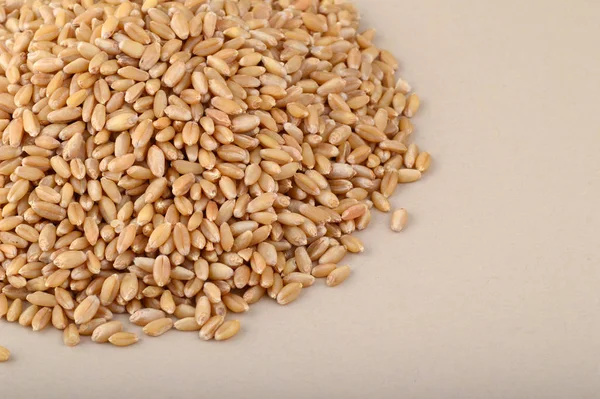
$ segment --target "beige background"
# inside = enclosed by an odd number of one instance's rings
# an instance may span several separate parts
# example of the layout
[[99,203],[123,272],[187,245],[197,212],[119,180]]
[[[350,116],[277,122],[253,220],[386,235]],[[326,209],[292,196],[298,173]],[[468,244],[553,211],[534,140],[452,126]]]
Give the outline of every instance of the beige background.
[[228,343],[204,343],[193,334],[171,332],[159,339],[148,339],[126,350],[86,343],[74,349],[63,347],[58,332],[33,333],[5,322],[0,323],[0,343],[12,349],[14,360],[0,366],[0,397],[9,399],[38,397],[139,398],[235,397],[240,398],[596,398],[600,396],[600,248],[598,244],[600,191],[600,57],[598,49],[600,2],[593,0],[506,0],[500,1],[438,0],[358,0],[365,26],[379,28],[378,44],[393,51],[401,61],[403,73],[423,98],[424,106],[416,121],[418,145],[435,155],[435,165],[423,181],[401,188],[393,204],[409,209],[412,218],[405,232],[393,235],[388,229],[389,215],[378,214],[371,229],[362,235],[368,250],[347,260],[356,273],[344,285],[334,289],[311,288],[301,300],[285,308],[262,302],[242,317],[244,332]]

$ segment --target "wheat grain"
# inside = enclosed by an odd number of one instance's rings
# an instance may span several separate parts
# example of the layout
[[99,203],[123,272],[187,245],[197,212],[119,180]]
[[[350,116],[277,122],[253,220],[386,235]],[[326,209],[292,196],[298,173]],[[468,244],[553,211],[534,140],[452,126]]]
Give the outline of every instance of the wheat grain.
[[297,299],[301,292],[302,288],[302,284],[298,282],[292,282],[292,283],[285,285],[280,291],[277,295],[277,302],[281,305],[286,305],[292,302]]
[[37,312],[38,312],[39,308],[37,305],[32,305],[23,310],[19,317],[18,322],[21,326],[25,327],[29,327],[32,325],[33,319]]
[[[336,286],[347,278],[350,268],[336,265],[348,254],[366,250],[353,231],[366,229],[371,220],[371,207],[387,213],[397,184],[418,181],[431,165],[431,155],[411,142],[414,119],[421,101],[406,81],[395,76],[399,63],[392,54],[373,45],[375,30],[359,33],[357,7],[341,1],[284,1],[257,5],[218,0],[201,1],[190,9],[176,2],[142,1],[109,2],[99,7],[88,1],[76,0],[69,4],[39,3],[0,4],[0,130],[3,134],[0,149],[0,316],[40,331],[49,324],[63,330],[65,345],[77,345],[82,334],[96,341],[130,346],[138,337],[125,331],[114,315],[125,313],[149,335],[157,336],[172,328],[198,331],[202,339],[226,340],[239,331],[239,321],[225,321],[226,314],[244,312],[266,295],[283,305],[292,302],[318,278],[327,277],[327,285]],[[407,222],[405,209],[393,212],[391,228],[399,232]]]
[[231,338],[239,332],[240,328],[240,322],[237,320],[230,320],[225,322],[218,328],[214,334],[214,339],[218,341],[226,340]]
[[43,307],[52,307],[57,305],[57,302],[55,296],[51,294],[39,291],[27,295],[26,299],[29,303]]
[[0,362],[5,362],[9,360],[11,356],[11,354],[9,350],[7,348],[0,346]]
[[12,322],[14,322],[18,320],[21,315],[22,311],[22,300],[19,298],[15,298],[9,307],[7,311],[6,316],[7,321]]
[[175,329],[176,329],[180,331],[197,331],[201,329],[201,326],[196,322],[195,317],[187,317],[177,320],[174,324]]
[[221,315],[215,315],[208,320],[200,329],[199,336],[201,339],[208,340],[212,339],[218,329],[224,322],[224,317]]
[[350,273],[350,269],[349,266],[342,266],[336,268],[329,273],[326,280],[326,284],[330,287],[333,287],[338,285],[345,281],[348,277]]
[[44,308],[39,309],[34,316],[31,323],[33,331],[40,331],[47,327],[51,320],[52,314],[52,309],[47,307],[42,307]]
[[100,305],[100,301],[96,295],[92,295],[83,300],[74,310],[74,319],[76,323],[80,325],[88,322],[93,319],[96,314],[98,310]]
[[139,338],[135,333],[127,332],[117,332],[109,337],[109,342],[115,346],[122,347],[129,346],[134,344],[138,342]]
[[145,308],[137,311],[130,316],[129,321],[139,326],[144,326],[153,321],[162,318],[166,316],[164,312],[160,310],[156,309],[149,308]]
[[402,231],[406,224],[407,223],[408,215],[407,211],[403,208],[402,208],[393,212],[391,219],[391,229],[396,232],[398,232]]
[[401,183],[409,183],[414,182],[421,179],[421,173],[419,170],[413,169],[400,169],[398,172],[398,182]]
[[80,335],[85,336],[91,336],[96,328],[106,323],[107,319],[102,317],[98,317],[93,319],[88,322],[79,325],[78,331]]
[[162,318],[153,321],[144,326],[143,330],[145,334],[150,336],[155,337],[159,336],[165,333],[173,327],[173,321],[169,318]]
[[108,342],[109,338],[113,335],[119,332],[123,331],[123,324],[119,321],[110,321],[95,328],[92,333],[91,338],[92,341],[98,343],[104,343]]
[[76,325],[74,324],[69,324],[63,333],[63,341],[66,346],[68,346],[72,347],[78,345],[80,341],[80,335]]
[[417,170],[418,170],[422,173],[426,172],[429,168],[431,163],[431,157],[429,153],[427,152],[421,152],[417,157],[415,162],[415,166]]

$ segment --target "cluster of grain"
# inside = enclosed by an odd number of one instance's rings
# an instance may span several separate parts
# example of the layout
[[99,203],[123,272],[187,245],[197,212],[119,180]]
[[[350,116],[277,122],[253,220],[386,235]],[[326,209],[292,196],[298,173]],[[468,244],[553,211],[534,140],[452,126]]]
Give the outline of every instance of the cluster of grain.
[[[410,118],[419,110],[419,100],[405,81],[394,76],[399,65],[392,54],[373,45],[374,30],[358,31],[359,14],[353,5],[334,0],[188,0],[180,1],[8,0],[0,5],[0,317],[38,331],[51,325],[63,332],[66,345],[78,345],[81,335],[123,347],[139,340],[112,316],[125,313],[151,337],[170,330],[197,331],[202,339],[226,340],[237,333],[241,325],[228,315],[245,311],[264,296],[284,305],[293,301],[320,277],[331,287],[342,283],[350,273],[348,266],[338,266],[346,254],[363,252],[363,244],[352,234],[369,226],[372,207],[385,212],[390,210],[389,198],[399,183],[415,182],[429,166],[430,155],[409,142],[413,129]],[[407,220],[405,211],[394,218],[392,227],[399,231]]]

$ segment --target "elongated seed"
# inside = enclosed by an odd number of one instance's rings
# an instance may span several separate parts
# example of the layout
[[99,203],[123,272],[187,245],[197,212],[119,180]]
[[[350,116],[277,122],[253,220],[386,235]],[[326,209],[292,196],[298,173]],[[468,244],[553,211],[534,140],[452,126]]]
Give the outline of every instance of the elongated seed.
[[213,338],[218,328],[222,325],[224,321],[224,317],[221,315],[215,315],[208,320],[202,327],[200,330],[199,335],[200,339],[209,340]]
[[87,322],[91,320],[95,315],[98,310],[100,305],[100,301],[97,296],[93,295],[83,300],[77,307],[74,312],[74,319],[77,324],[82,324]]
[[278,294],[277,297],[277,302],[281,305],[286,305],[292,302],[297,299],[301,292],[302,288],[302,284],[298,282],[293,282],[284,286]]
[[333,263],[324,263],[326,264],[321,264],[316,266],[312,269],[311,274],[316,278],[323,278],[328,276],[330,272],[336,269],[337,265]]
[[419,170],[413,169],[402,169],[398,171],[398,182],[401,183],[410,183],[419,180],[421,177],[421,173]]
[[96,328],[106,323],[107,321],[105,318],[101,317],[98,318],[94,318],[88,322],[84,323],[79,326],[78,331],[81,336],[91,336]]
[[11,355],[10,351],[7,348],[0,346],[0,362],[5,362],[9,360]]
[[51,307],[56,306],[57,302],[55,296],[51,294],[39,291],[34,293],[27,295],[27,301],[32,304],[44,307]]
[[195,315],[194,313],[195,320],[198,325],[203,326],[207,322],[210,317],[211,313],[211,307],[209,299],[207,296],[203,296],[198,299],[196,304]]
[[134,333],[128,332],[118,332],[109,337],[109,342],[115,346],[122,347],[129,346],[135,344],[139,340],[138,336]]
[[223,323],[216,331],[214,335],[214,339],[218,341],[226,340],[231,338],[239,332],[240,328],[240,322],[237,320],[230,320]]
[[391,219],[391,229],[396,232],[398,232],[402,231],[406,224],[407,223],[408,215],[407,211],[403,208],[402,208],[393,212]]
[[173,327],[173,321],[169,318],[162,318],[153,321],[144,326],[143,330],[145,334],[154,337],[160,336],[169,330]]
[[119,321],[110,321],[95,328],[92,334],[91,338],[93,342],[100,343],[104,343],[108,342],[109,338],[113,335],[119,332],[123,331],[123,324]]
[[329,287],[333,287],[338,285],[345,281],[348,277],[350,273],[350,269],[348,265],[338,267],[330,272],[326,279],[326,283]]
[[421,152],[417,157],[415,163],[415,168],[422,173],[426,172],[429,168],[431,163],[431,157],[429,153],[427,152]]
[[65,329],[63,333],[63,340],[65,345],[68,346],[73,347],[79,344],[80,342],[80,335],[76,325],[71,323]]
[[43,307],[35,314],[32,320],[32,327],[33,331],[40,331],[47,327],[51,320],[52,314],[52,309],[48,307]]
[[165,313],[161,310],[148,308],[144,308],[137,311],[132,314],[129,320],[134,324],[140,326],[144,326],[151,322],[158,319],[166,317]]
[[194,317],[186,317],[176,321],[174,324],[175,329],[179,330],[180,331],[197,331],[201,329],[201,325],[197,324]]

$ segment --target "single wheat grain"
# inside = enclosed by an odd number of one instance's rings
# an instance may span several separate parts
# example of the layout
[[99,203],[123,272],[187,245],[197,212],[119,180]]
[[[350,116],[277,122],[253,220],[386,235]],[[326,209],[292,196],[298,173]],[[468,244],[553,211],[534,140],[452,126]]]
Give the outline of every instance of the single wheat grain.
[[237,320],[230,320],[223,323],[216,331],[214,335],[214,339],[218,341],[226,340],[231,338],[239,332],[240,328],[240,322]]
[[407,211],[403,208],[402,208],[393,212],[391,219],[391,229],[396,232],[398,232],[402,231],[406,224],[407,223],[408,215]]
[[138,336],[134,333],[128,332],[117,332],[109,337],[109,342],[114,345],[119,347],[123,347],[128,346],[135,344],[139,340]]
[[155,337],[159,336],[170,330],[174,324],[171,318],[162,318],[153,321],[144,326],[143,330],[145,334],[150,336]]
[[5,362],[9,360],[11,355],[10,351],[7,348],[0,346],[0,362]]

